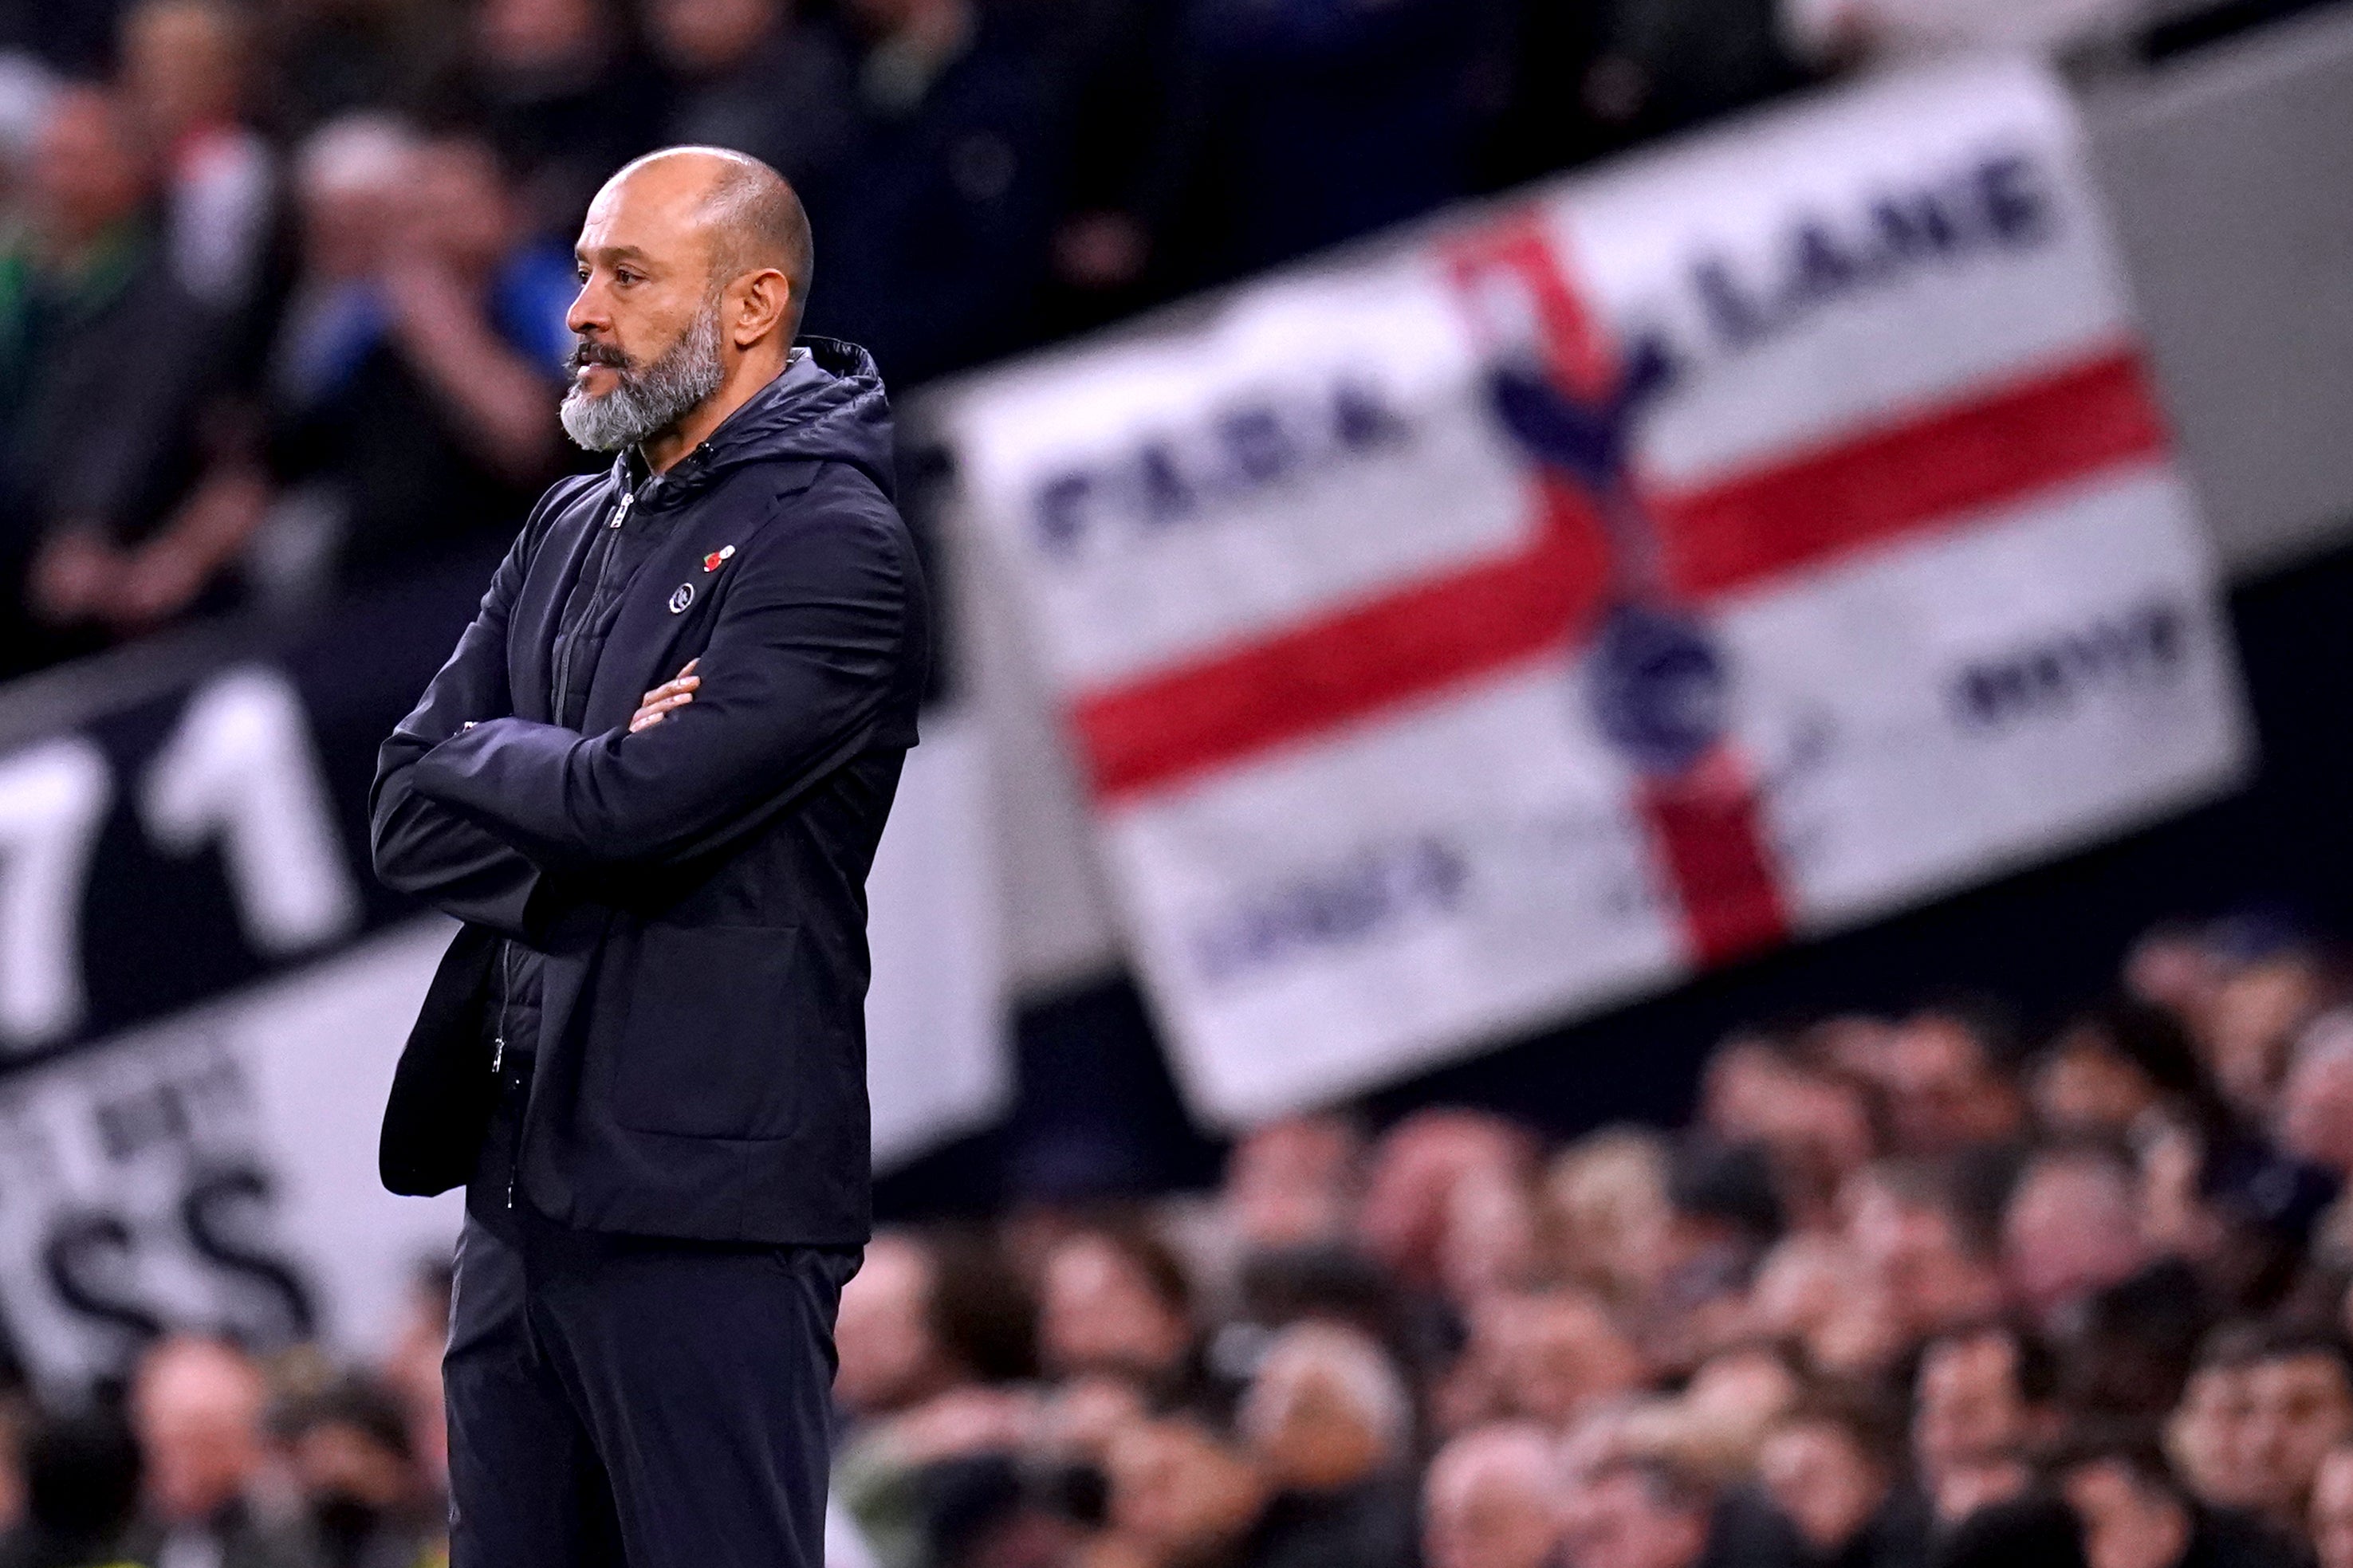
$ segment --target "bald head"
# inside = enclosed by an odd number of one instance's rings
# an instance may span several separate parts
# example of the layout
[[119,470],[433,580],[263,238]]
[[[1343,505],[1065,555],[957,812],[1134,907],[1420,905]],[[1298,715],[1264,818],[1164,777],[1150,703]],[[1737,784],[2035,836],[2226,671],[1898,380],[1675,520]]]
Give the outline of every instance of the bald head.
[[797,329],[813,272],[813,240],[806,210],[788,181],[764,162],[731,149],[683,145],[658,151],[624,166],[606,186],[608,194],[628,186],[645,186],[691,222],[703,237],[711,264],[711,286],[714,289],[745,274],[771,268],[783,274],[788,283],[792,301],[785,336],[788,341]]
[[581,286],[567,320],[580,342],[574,355],[575,381],[560,412],[565,430],[584,447],[606,452],[636,447],[658,472],[679,459],[786,368],[801,317],[812,268],[809,226],[797,195],[770,167],[744,154],[717,148],[668,149],[631,163],[607,182],[590,206],[575,252]]
[[203,1521],[242,1494],[264,1460],[263,1421],[269,1392],[261,1368],[241,1351],[221,1341],[183,1334],[160,1342],[142,1357],[132,1383],[130,1414],[144,1457],[151,1501],[168,1521]]
[[1554,1561],[1562,1522],[1557,1500],[1566,1478],[1556,1455],[1552,1434],[1535,1424],[1511,1423],[1477,1428],[1449,1442],[1430,1466],[1424,1487],[1425,1560],[1434,1568],[1540,1568]]

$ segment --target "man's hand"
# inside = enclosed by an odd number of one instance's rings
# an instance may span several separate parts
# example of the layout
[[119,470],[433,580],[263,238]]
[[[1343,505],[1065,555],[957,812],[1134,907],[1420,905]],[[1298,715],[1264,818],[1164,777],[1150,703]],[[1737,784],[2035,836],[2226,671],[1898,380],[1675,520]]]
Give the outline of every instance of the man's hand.
[[693,673],[700,658],[689,661],[678,677],[645,693],[640,706],[630,719],[629,730],[633,734],[660,722],[669,711],[690,703],[701,681]]

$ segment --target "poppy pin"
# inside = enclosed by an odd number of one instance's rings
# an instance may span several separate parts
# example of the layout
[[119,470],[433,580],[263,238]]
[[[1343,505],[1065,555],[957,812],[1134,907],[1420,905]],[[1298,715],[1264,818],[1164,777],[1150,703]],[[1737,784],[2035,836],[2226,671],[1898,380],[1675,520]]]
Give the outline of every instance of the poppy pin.
[[706,573],[715,572],[735,554],[735,547],[730,544],[705,556],[702,564]]

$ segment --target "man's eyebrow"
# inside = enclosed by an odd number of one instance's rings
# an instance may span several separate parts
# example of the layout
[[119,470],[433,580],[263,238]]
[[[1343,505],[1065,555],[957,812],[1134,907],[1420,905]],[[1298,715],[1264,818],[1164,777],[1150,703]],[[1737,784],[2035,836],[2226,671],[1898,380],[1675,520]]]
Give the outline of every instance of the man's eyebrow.
[[647,259],[646,253],[639,247],[633,246],[617,246],[593,249],[576,246],[574,254],[576,261],[584,263],[599,257],[614,261],[633,260],[641,262]]

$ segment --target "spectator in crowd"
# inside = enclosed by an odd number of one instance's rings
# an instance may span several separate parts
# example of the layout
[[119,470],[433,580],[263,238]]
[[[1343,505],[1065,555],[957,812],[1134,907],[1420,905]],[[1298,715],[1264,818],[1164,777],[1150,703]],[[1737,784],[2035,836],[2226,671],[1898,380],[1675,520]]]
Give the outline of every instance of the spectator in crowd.
[[1284,1330],[1270,1343],[1237,1410],[1236,1425],[1274,1492],[1259,1529],[1258,1563],[1268,1568],[1410,1568],[1414,1561],[1413,1489],[1405,1468],[1413,1436],[1413,1406],[1402,1378],[1381,1349],[1356,1331],[1310,1321]]
[[461,134],[420,139],[397,121],[353,119],[324,129],[303,151],[297,174],[305,233],[303,267],[270,360],[271,436],[264,451],[225,460],[210,479],[245,496],[235,540],[252,535],[269,504],[281,502],[256,549],[255,575],[281,593],[333,581],[369,582],[439,550],[508,539],[531,497],[564,459],[554,413],[569,335],[561,323],[573,289],[563,255],[531,238],[514,191],[488,143]]
[[2170,1016],[2193,1036],[2203,1031],[2225,968],[2211,931],[2194,921],[2167,920],[2155,922],[2132,943],[2120,966],[2121,988],[2126,997]]
[[2226,1510],[2249,1509],[2258,1504],[2264,1484],[2252,1466],[2252,1364],[2262,1350],[2263,1333],[2257,1326],[2241,1323],[2222,1326],[2207,1338],[2189,1375],[2181,1401],[2166,1426],[2165,1441],[2170,1461],[2192,1495],[2204,1506]]
[[1616,1305],[1631,1307],[1653,1288],[1672,1210],[1668,1191],[1669,1157],[1663,1138],[1645,1128],[1616,1127],[1590,1134],[1558,1152],[1541,1177],[1562,1271],[1571,1282],[1588,1287]]
[[1770,1155],[1775,1189],[1794,1229],[1820,1229],[1831,1223],[1833,1205],[1843,1184],[1872,1159],[1877,1142],[1863,1087],[1849,1077],[1763,1039],[1735,1039],[1712,1056],[1703,1084],[1700,1122],[1717,1141],[1730,1147],[1758,1146]]
[[1770,100],[1816,79],[1816,64],[1791,47],[1778,0],[1623,0],[1601,10],[1601,32],[1592,58],[1579,79],[1583,109],[1599,129],[1602,147],[1610,149],[1675,132]]
[[2286,1536],[2274,1535],[2247,1515],[2215,1510],[2198,1504],[2184,1489],[2155,1446],[2121,1436],[2080,1441],[2063,1450],[2054,1468],[2064,1496],[2083,1522],[2086,1558],[2092,1568],[2291,1568],[2296,1559]]
[[[992,1450],[943,1460],[925,1475],[923,1519],[924,1561],[947,1568],[1048,1568],[1074,1562],[1089,1532],[1074,1512],[1069,1476],[1028,1474],[1011,1455]],[[1092,1494],[1080,1507],[1082,1511],[1094,1504],[1089,1477],[1078,1488]],[[826,1563],[832,1568],[840,1553],[829,1543]]]
[[2353,1437],[2353,1387],[2342,1343],[2332,1335],[2283,1329],[2265,1333],[2252,1349],[2245,1365],[2247,1409],[2240,1439],[2246,1445],[2244,1465],[2254,1489],[2249,1500],[2284,1531],[2298,1530],[2309,1512],[2312,1489],[2320,1464],[2330,1450]]
[[129,1415],[144,1464],[144,1510],[134,1555],[157,1568],[305,1568],[281,1498],[273,1495],[272,1457],[266,1423],[269,1389],[263,1369],[246,1352],[221,1340],[183,1334],[159,1342],[142,1356],[132,1384]]
[[2001,1311],[2006,1298],[1997,1239],[1963,1170],[1956,1163],[1888,1159],[1862,1169],[1846,1183],[1841,1192],[1845,1253],[1859,1272],[1865,1300],[1876,1297],[1897,1334],[1921,1338],[1982,1322]]
[[[1786,1352],[1768,1342],[1753,1342],[1718,1351],[1695,1370],[1678,1394],[1665,1394],[1656,1389],[1601,1406],[1591,1418],[1571,1428],[1572,1446],[1599,1436],[1623,1452],[1662,1456],[1714,1481],[1728,1484],[1752,1476],[1765,1440],[1792,1411],[1807,1402],[1824,1404],[1830,1394],[1810,1391]],[[1823,1379],[1823,1390],[1834,1392],[1839,1385]],[[1728,1498],[1725,1507],[1738,1509],[1744,1504]]]
[[1810,1561],[1855,1568],[1913,1568],[1925,1553],[1929,1516],[1902,1487],[1889,1456],[1900,1450],[1894,1428],[1864,1399],[1824,1390],[1784,1415],[1757,1451],[1757,1470],[1765,1490]]
[[1507,1168],[1489,1167],[1468,1172],[1449,1195],[1439,1267],[1442,1299],[1455,1312],[1498,1292],[1525,1289],[1547,1278],[1552,1250],[1541,1190],[1532,1163]]
[[2092,1010],[2073,1020],[2035,1057],[2027,1072],[2028,1095],[2042,1130],[2052,1137],[2095,1141],[2120,1141],[2169,1114],[2203,1125],[2211,1110],[2189,1034],[2174,1013],[2146,1003],[2124,1000]]
[[1887,1102],[1892,1140],[1897,1152],[1915,1157],[1947,1156],[2013,1139],[2022,1128],[2026,1105],[2016,1083],[2005,1071],[2009,1031],[1997,1008],[1974,1000],[1942,1003],[1914,1014],[1886,1036],[1872,1068]]
[[936,1333],[933,1306],[939,1283],[929,1250],[911,1237],[888,1233],[877,1236],[868,1247],[860,1270],[844,1292],[836,1333],[839,1361],[835,1394],[849,1410],[869,1416],[902,1410],[958,1380],[947,1349]]
[[2004,1215],[2004,1267],[2019,1305],[2046,1329],[2066,1331],[2097,1293],[2127,1281],[2150,1264],[2135,1173],[2122,1156],[2094,1144],[2057,1148],[2037,1154],[2021,1173]]
[[1381,1139],[1369,1156],[1356,1226],[1358,1243],[1375,1261],[1409,1290],[1433,1295],[1440,1289],[1450,1229],[1461,1219],[1454,1195],[1466,1180],[1509,1186],[1534,1169],[1536,1148],[1525,1131],[1499,1116],[1454,1109],[1440,1109],[1410,1115]]
[[801,16],[791,0],[647,0],[645,14],[650,42],[671,80],[665,142],[728,147],[762,159],[797,185],[815,189],[851,139],[857,102],[849,51],[837,29],[822,20]]
[[[834,1471],[836,1489],[876,1555],[888,1565],[921,1562],[928,1531],[927,1498],[943,1485],[970,1501],[990,1479],[977,1474],[943,1479],[934,1472],[940,1464],[1020,1450],[1049,1424],[1016,1384],[1036,1370],[1031,1307],[1019,1282],[991,1249],[965,1237],[884,1232],[869,1244],[861,1268],[844,1291],[835,1335],[839,1363],[834,1395],[851,1421]],[[1085,1420],[1074,1415],[1065,1423],[1064,1435]]]
[[1608,1462],[1571,1488],[1566,1503],[1564,1534],[1567,1561],[1577,1568],[1697,1568],[1708,1545],[1714,1500],[1708,1489],[1697,1479],[1663,1463],[1641,1459]]
[[1284,1118],[1253,1130],[1238,1142],[1229,1162],[1223,1193],[1228,1225],[1246,1248],[1269,1249],[1330,1244],[1344,1239],[1355,1205],[1363,1145],[1362,1132],[1343,1116],[1322,1115]]
[[912,1410],[945,1391],[979,1382],[1004,1383],[1029,1377],[1037,1361],[1027,1291],[990,1245],[954,1231],[926,1235],[885,1231],[870,1242],[860,1271],[846,1294],[836,1335],[841,1363],[836,1381],[837,1396],[850,1413],[868,1418]]
[[122,23],[121,89],[160,163],[163,174],[165,251],[181,289],[202,306],[247,330],[259,303],[277,215],[277,159],[265,140],[244,122],[247,74],[252,66],[251,28],[244,16],[225,0],[140,0]]
[[1196,1417],[1176,1415],[1137,1423],[1114,1440],[1107,1455],[1108,1498],[1105,1537],[1095,1561],[1122,1568],[1259,1568],[1251,1537],[1271,1494],[1264,1478],[1239,1448]]
[[412,1447],[407,1413],[391,1390],[369,1379],[352,1375],[294,1405],[280,1424],[291,1471],[303,1500],[307,1535],[306,1568],[416,1568],[443,1539],[447,1510],[417,1462]]
[[2025,1163],[2004,1214],[2005,1268],[2018,1304],[2040,1328],[2068,1342],[2073,1396],[2081,1403],[2152,1417],[2173,1405],[2179,1393],[2180,1370],[2210,1321],[2207,1287],[2185,1259],[2164,1249],[2152,1219],[2151,1182],[2125,1151],[2111,1145],[2061,1143],[2039,1151]]
[[2036,1335],[2005,1326],[1991,1325],[1946,1335],[1927,1345],[1921,1357],[1915,1394],[1912,1438],[1915,1471],[1940,1517],[1951,1518],[1967,1511],[1965,1504],[1987,1489],[1989,1472],[2007,1472],[2055,1436],[2058,1371],[2052,1352]]
[[1060,207],[1051,252],[1052,270],[1041,328],[1049,337],[1101,324],[1138,310],[1159,297],[1151,283],[1152,241],[1142,216],[1161,170],[1183,9],[1164,0],[1051,0],[1034,11],[1032,29],[1048,49],[1061,106]]
[[1039,1288],[1039,1351],[1047,1370],[1060,1375],[1099,1372],[1129,1379],[1158,1398],[1181,1400],[1194,1394],[1198,1375],[1189,1283],[1172,1252],[1141,1226],[1119,1225],[1082,1228],[1062,1239],[1046,1258]]
[[1762,1144],[1724,1145],[1698,1137],[1681,1146],[1670,1173],[1671,1215],[1657,1285],[1646,1307],[1653,1323],[1643,1338],[1645,1348],[1662,1372],[1690,1368],[1745,1326],[1747,1290],[1758,1267],[1788,1226],[1770,1149]]
[[1476,1427],[1452,1439],[1431,1461],[1425,1480],[1423,1508],[1423,1560],[1429,1568],[1553,1568],[1561,1537],[1560,1467],[1548,1429],[1533,1423],[1505,1423]]
[[1479,174],[1482,184],[1501,189],[1584,163],[1622,141],[1626,132],[1601,121],[1589,89],[1612,19],[1611,7],[1521,5],[1512,16],[1514,30],[1502,80],[1502,98],[1480,151]]
[[1479,1304],[1472,1313],[1469,1340],[1441,1407],[1442,1424],[1454,1430],[1482,1420],[1523,1417],[1559,1427],[1642,1386],[1648,1373],[1641,1352],[1602,1301],[1581,1291],[1556,1289],[1499,1294]]
[[2242,1119],[2259,1125],[2273,1100],[2296,1037],[2327,1005],[2329,983],[2321,953],[2300,930],[2274,919],[2250,918],[2228,924],[2213,937],[2222,968],[2194,1035],[2207,1070],[2224,1099]]
[[15,663],[100,640],[93,628],[141,629],[165,611],[158,580],[174,576],[160,539],[197,462],[198,414],[219,370],[219,320],[184,291],[162,257],[153,164],[121,99],[104,89],[77,86],[57,93],[33,159],[30,225],[0,262],[0,487],[15,537],[2,552],[18,563],[11,582],[29,585],[30,610],[51,631],[44,637],[22,616],[9,618],[18,645]]

